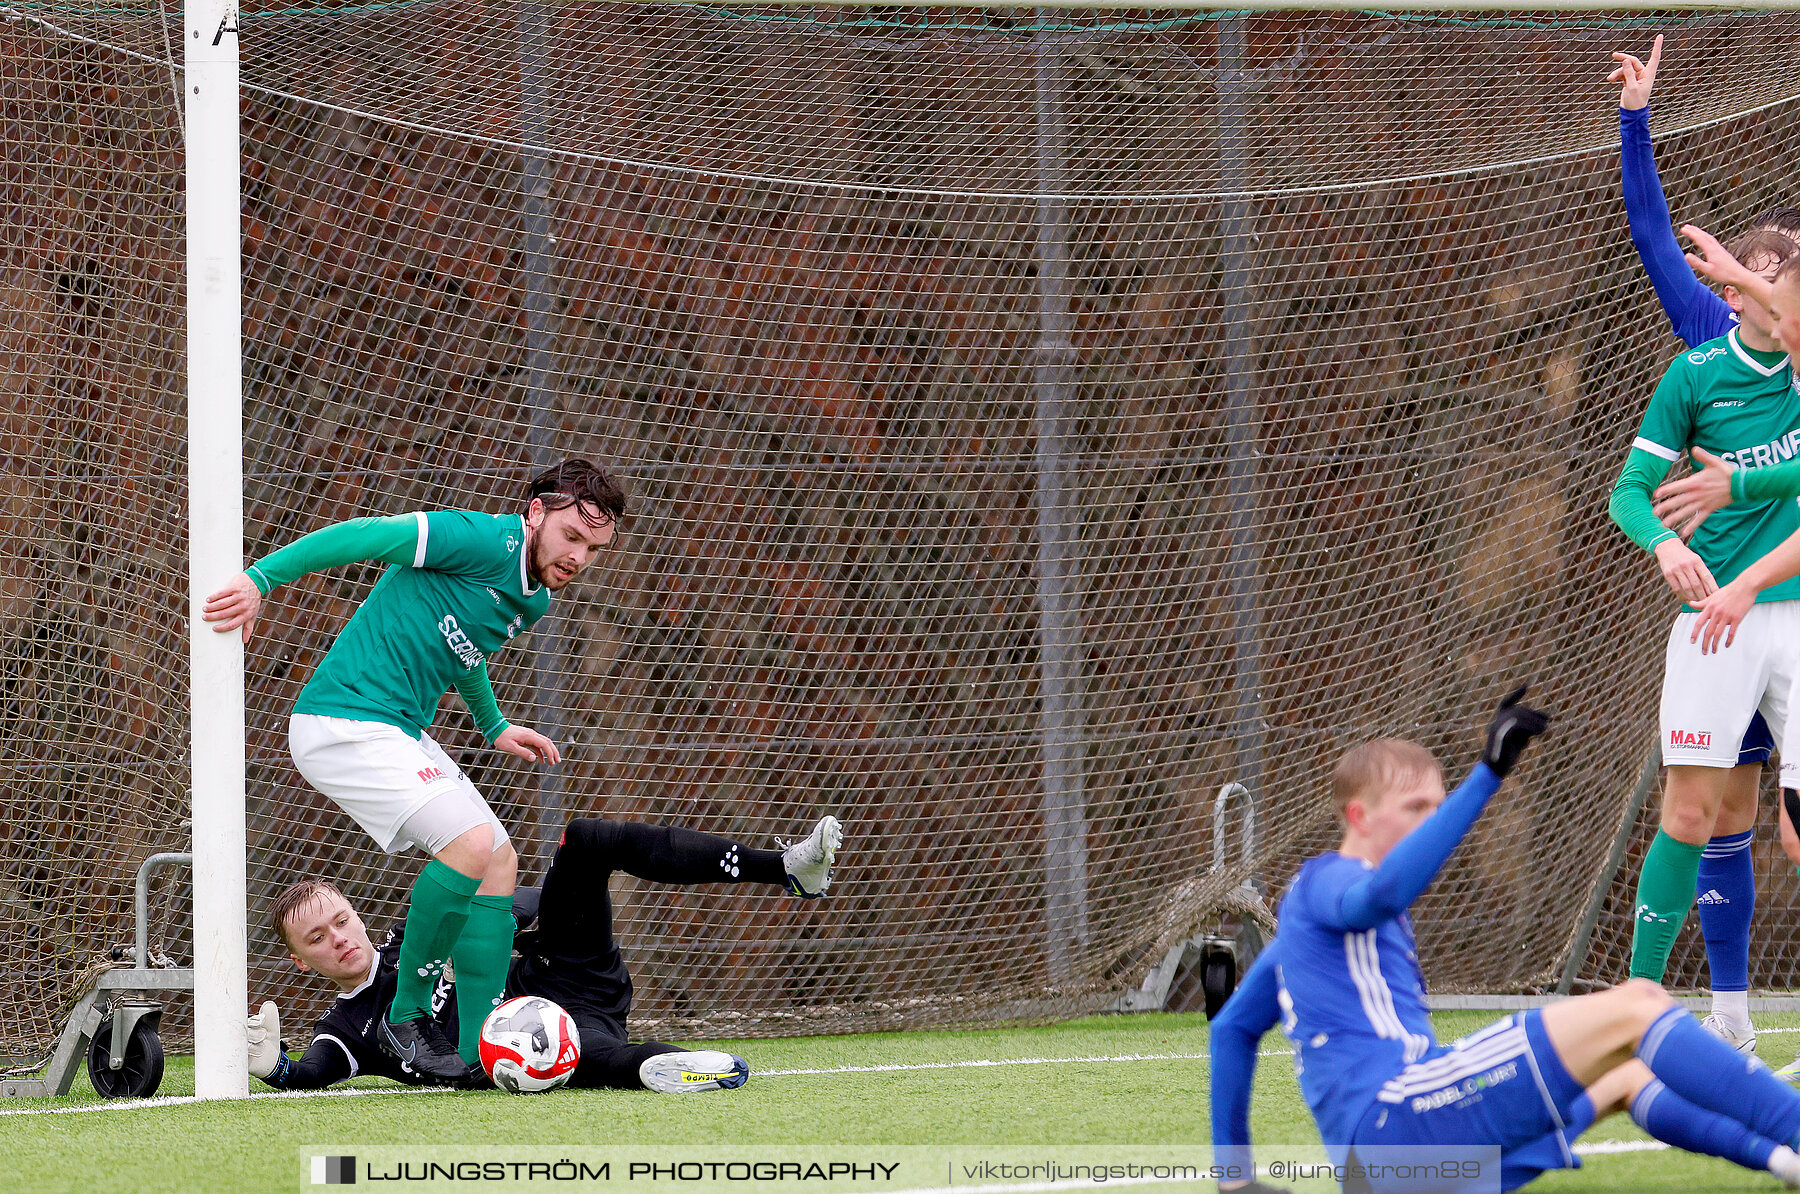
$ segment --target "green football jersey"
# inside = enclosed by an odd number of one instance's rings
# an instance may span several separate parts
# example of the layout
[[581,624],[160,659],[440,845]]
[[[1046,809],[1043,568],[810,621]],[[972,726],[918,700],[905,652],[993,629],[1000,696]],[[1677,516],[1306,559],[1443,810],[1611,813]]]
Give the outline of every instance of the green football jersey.
[[[434,721],[441,698],[453,684],[462,689],[479,669],[485,689],[485,659],[542,618],[551,602],[549,590],[533,582],[527,567],[524,517],[450,510],[357,521],[362,549],[353,559],[383,558],[392,564],[350,620],[299,695],[294,712],[386,723],[418,736]],[[306,554],[304,539],[251,565],[250,576],[270,588],[321,564]],[[327,531],[350,530],[349,523]]]
[[[1748,471],[1794,458],[1800,446],[1800,392],[1787,356],[1747,351],[1735,330],[1678,356],[1669,366],[1650,401],[1632,448],[1662,461],[1662,473],[1690,447],[1701,447]],[[1688,544],[1700,556],[1721,586],[1800,529],[1800,505],[1791,499],[1752,504],[1734,504],[1710,514]],[[1761,591],[1758,602],[1800,598],[1800,577]]]

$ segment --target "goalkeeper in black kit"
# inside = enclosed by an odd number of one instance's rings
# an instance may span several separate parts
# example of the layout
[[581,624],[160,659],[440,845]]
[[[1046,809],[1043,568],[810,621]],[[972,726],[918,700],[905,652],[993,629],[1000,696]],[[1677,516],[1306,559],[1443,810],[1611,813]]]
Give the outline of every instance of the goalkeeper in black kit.
[[[516,952],[505,986],[505,996],[536,995],[561,1005],[579,1026],[581,1056],[570,1085],[685,1093],[742,1086],[749,1076],[748,1063],[734,1054],[657,1042],[631,1042],[626,1031],[633,986],[613,935],[609,880],[615,870],[655,882],[684,885],[713,882],[769,884],[806,899],[825,893],[843,833],[836,819],[827,815],[805,838],[780,850],[753,850],[728,839],[683,828],[586,818],[570,821],[541,889],[522,889],[515,898]],[[270,1001],[249,1018],[250,1072],[279,1089],[318,1089],[358,1075],[373,1074],[416,1086],[434,1082],[379,1046],[377,1033],[396,986],[401,931],[390,931],[381,947],[374,946],[362,921],[342,892],[329,882],[310,878],[285,890],[271,908],[271,923],[300,970],[316,972],[339,986],[339,996],[318,1023],[302,1058],[290,1058],[281,1046],[278,1008]],[[458,1026],[454,982],[440,976],[432,993],[431,1016],[453,1040]],[[488,1085],[479,1065],[472,1065],[462,1085]]]

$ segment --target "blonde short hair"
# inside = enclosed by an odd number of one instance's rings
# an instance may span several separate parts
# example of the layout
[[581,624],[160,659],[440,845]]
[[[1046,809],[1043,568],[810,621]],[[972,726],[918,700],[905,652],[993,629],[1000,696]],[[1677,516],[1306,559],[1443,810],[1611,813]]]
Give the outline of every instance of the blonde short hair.
[[1364,743],[1346,752],[1337,762],[1333,776],[1333,804],[1341,818],[1349,802],[1392,791],[1409,781],[1442,777],[1442,766],[1431,752],[1418,743],[1403,739],[1383,738]]
[[310,878],[294,884],[278,895],[270,908],[269,919],[271,926],[284,945],[291,950],[293,944],[287,932],[287,921],[300,909],[311,902],[328,894],[343,894],[335,885],[326,880]]

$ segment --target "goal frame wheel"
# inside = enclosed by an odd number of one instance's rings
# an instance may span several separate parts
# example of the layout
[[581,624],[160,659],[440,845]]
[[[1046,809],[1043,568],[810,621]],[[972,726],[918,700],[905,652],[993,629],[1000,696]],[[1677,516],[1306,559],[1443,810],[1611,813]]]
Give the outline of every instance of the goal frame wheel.
[[1217,1015],[1235,989],[1239,977],[1236,955],[1228,945],[1214,944],[1206,948],[1200,964],[1200,974],[1206,1014],[1209,1021]]
[[[165,1069],[165,1055],[158,1031],[161,1006],[128,1005],[115,1008],[103,1015],[90,1040],[87,1055],[89,1079],[96,1092],[104,1098],[144,1098],[152,1096],[160,1085]],[[114,1026],[120,1020],[119,1011],[129,1018],[121,1066],[112,1068],[112,1042]]]

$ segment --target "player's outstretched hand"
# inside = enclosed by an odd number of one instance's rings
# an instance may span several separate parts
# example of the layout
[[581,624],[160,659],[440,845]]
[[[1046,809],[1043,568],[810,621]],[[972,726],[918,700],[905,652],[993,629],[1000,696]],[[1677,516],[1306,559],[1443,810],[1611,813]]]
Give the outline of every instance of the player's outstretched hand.
[[278,1006],[272,1001],[264,1001],[258,1013],[247,1016],[247,1033],[249,1060],[249,1072],[260,1079],[268,1079],[279,1069],[284,1057],[281,1046]]
[[1620,107],[1629,110],[1639,110],[1648,105],[1663,46],[1663,36],[1658,34],[1654,39],[1649,59],[1647,63],[1630,54],[1616,51],[1610,56],[1620,64],[1608,75],[1608,81],[1621,83]]
[[1667,539],[1655,545],[1654,553],[1666,581],[1674,593],[1685,602],[1697,606],[1717,590],[1718,586],[1709,569],[1699,555],[1678,539]]
[[1735,581],[1718,589],[1703,600],[1695,603],[1698,615],[1692,628],[1689,642],[1699,642],[1703,655],[1714,653],[1730,646],[1735,638],[1735,631],[1754,604],[1757,593],[1754,589]]
[[494,743],[495,747],[529,762],[551,765],[560,764],[561,756],[556,745],[547,737],[533,730],[514,724],[501,733]]
[[1490,723],[1482,759],[1498,776],[1506,777],[1531,739],[1545,732],[1551,719],[1548,713],[1519,704],[1526,694],[1528,685],[1521,685],[1504,698]]
[[1736,467],[1704,449],[1694,447],[1689,451],[1701,468],[1689,476],[1659,486],[1654,493],[1654,512],[1663,524],[1688,539],[1711,513],[1732,503],[1731,477]]
[[225,633],[242,627],[242,640],[246,644],[250,641],[263,596],[253,580],[245,573],[239,573],[221,589],[208,596],[203,611],[203,620],[213,623],[215,632]]
[[1685,255],[1687,261],[1697,274],[1724,285],[1732,285],[1766,306],[1769,284],[1766,279],[1748,269],[1740,262],[1712,235],[1694,224],[1683,224],[1679,231],[1699,249],[1702,256],[1690,252]]

